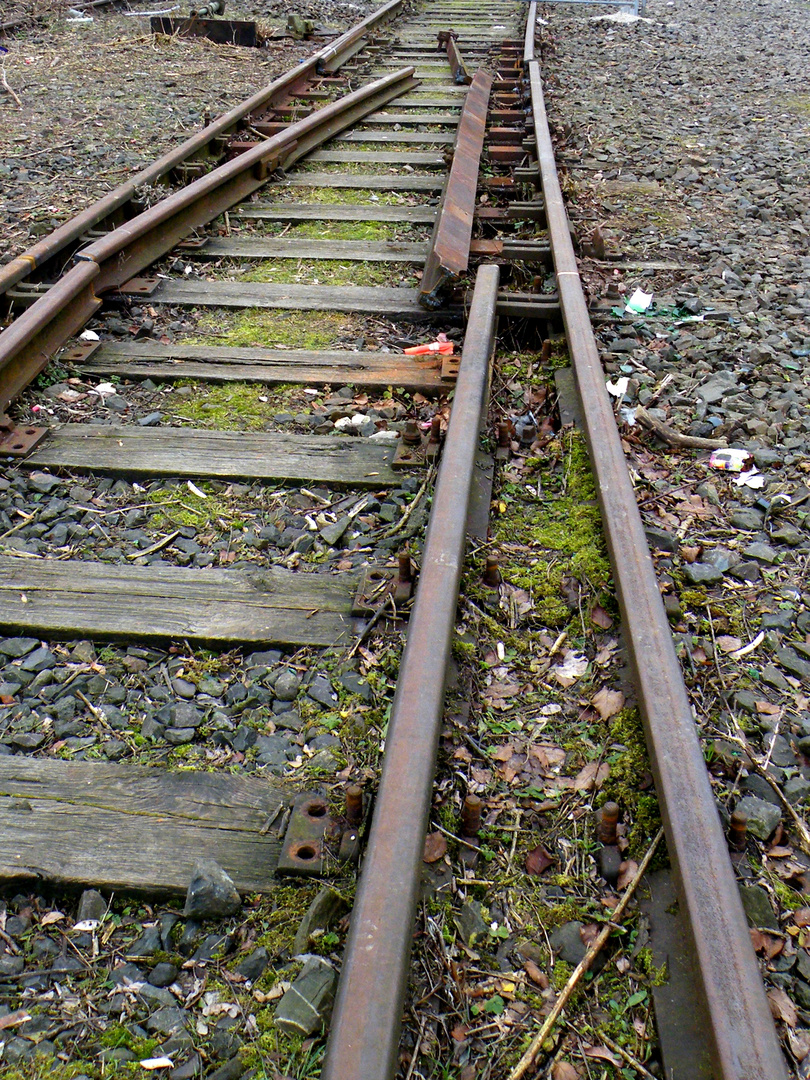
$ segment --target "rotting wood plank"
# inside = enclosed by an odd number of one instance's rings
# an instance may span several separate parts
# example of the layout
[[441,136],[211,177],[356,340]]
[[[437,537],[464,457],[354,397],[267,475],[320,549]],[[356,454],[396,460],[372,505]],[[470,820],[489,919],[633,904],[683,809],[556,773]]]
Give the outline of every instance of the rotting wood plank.
[[399,131],[391,132],[371,129],[373,130],[355,130],[331,140],[329,145],[333,146],[345,143],[375,143],[452,144],[455,140],[455,134],[444,132],[413,132]]
[[322,435],[301,435],[273,432],[210,431],[179,427],[142,427],[135,425],[68,424],[55,428],[20,465],[29,468],[63,468],[117,475],[197,477],[333,484],[377,488],[398,484],[400,476],[389,467],[396,449],[362,437]]
[[185,893],[195,864],[201,858],[213,859],[230,875],[240,892],[270,892],[281,846],[274,830],[264,828],[275,819],[277,824],[290,795],[267,780],[218,772],[172,772],[162,769],[19,756],[0,757],[0,880],[78,887],[93,886],[119,891],[146,893]]
[[438,209],[434,206],[402,206],[382,204],[318,203],[280,203],[260,203],[243,204],[231,217],[252,220],[289,221],[365,221],[422,224],[433,224]]
[[456,126],[459,119],[459,113],[437,112],[426,111],[419,115],[404,113],[390,113],[380,112],[371,114],[363,120],[365,125],[386,125],[401,124],[407,126],[417,124],[432,124]]
[[232,570],[102,564],[98,562],[0,557],[0,626],[4,633],[31,633],[53,638],[138,639],[157,641],[190,641],[227,647],[237,644],[343,646],[353,641],[363,624],[351,617],[352,602],[360,580],[358,574],[295,573],[275,566]]
[[422,152],[398,151],[320,150],[309,155],[305,158],[306,163],[368,163],[418,166],[423,167],[443,167],[447,164],[443,154]]
[[439,176],[388,176],[377,174],[358,174],[316,173],[291,174],[279,185],[283,188],[290,187],[296,188],[325,187],[330,188],[396,191],[432,192],[442,189],[446,178]]
[[423,263],[427,250],[427,242],[319,240],[303,240],[269,237],[231,237],[211,240],[204,247],[189,252],[186,256],[189,260],[227,257],[257,259],[298,259]]
[[170,303],[184,305],[205,305],[225,307],[246,307],[306,310],[329,310],[347,313],[374,313],[412,319],[423,319],[429,314],[418,304],[416,290],[410,288],[340,286],[319,286],[300,284],[283,284],[216,281],[164,280],[150,298],[153,303]]
[[272,383],[352,385],[360,387],[402,387],[410,391],[429,392],[447,388],[447,381],[441,378],[441,359],[434,357],[412,358],[390,353],[338,351],[327,352],[194,346],[161,345],[153,342],[112,343],[103,343],[86,361],[74,361],[76,367],[83,372],[101,375],[116,375],[127,378],[171,380],[192,378],[213,382],[238,381]]

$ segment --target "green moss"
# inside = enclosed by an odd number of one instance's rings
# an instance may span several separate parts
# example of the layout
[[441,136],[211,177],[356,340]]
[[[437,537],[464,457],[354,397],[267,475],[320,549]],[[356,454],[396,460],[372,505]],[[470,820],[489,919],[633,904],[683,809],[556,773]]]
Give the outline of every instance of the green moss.
[[652,950],[648,947],[643,947],[635,956],[634,961],[636,968],[644,974],[653,986],[663,986],[668,980],[669,976],[666,962],[659,967],[654,964]]
[[[230,382],[218,384],[186,382],[194,392],[190,396],[183,398],[176,415],[194,426],[217,430],[243,430],[250,431],[265,430],[272,421],[274,416],[285,404],[285,388],[276,386],[271,394],[263,384]],[[213,498],[214,503],[221,501]]]
[[319,312],[316,320],[311,312],[279,309],[273,310],[248,308],[237,312],[225,312],[218,310],[207,310],[200,314],[197,333],[185,339],[182,344],[210,344],[214,337],[217,344],[239,347],[292,348],[314,350],[328,349],[339,336],[358,335],[362,329],[362,322],[351,315],[337,312]]
[[573,970],[569,964],[561,960],[557,960],[552,970],[551,981],[552,986],[556,991],[561,992],[566,985],[571,975]]
[[[639,791],[639,785],[644,775],[651,772],[642,723],[637,708],[627,708],[618,713],[611,725],[611,740],[622,745],[623,749],[608,756],[610,774],[599,796],[599,802],[614,801],[629,815],[631,824],[628,834],[629,854],[635,857],[642,856],[661,825],[660,809],[655,795]],[[662,857],[660,848],[657,858]]]
[[789,886],[775,875],[771,873],[767,875],[771,885],[782,907],[793,910],[801,907],[806,903],[806,898]]
[[150,489],[144,496],[144,502],[154,507],[149,524],[155,528],[180,525],[189,525],[201,530],[211,527],[218,529],[227,526],[241,528],[241,520],[234,518],[233,504],[212,491],[210,486],[200,482],[199,488],[209,494],[205,500],[191,495],[185,488],[173,486],[162,486]]
[[333,260],[310,260],[302,261],[269,259],[258,262],[253,269],[239,276],[239,280],[247,282],[271,282],[283,284],[312,284],[316,282],[322,285],[345,286],[352,285],[366,287],[415,287],[418,282],[408,264],[358,261],[344,262]]
[[[595,503],[596,494],[584,441],[578,433],[566,432],[543,458],[529,459],[523,477],[529,487],[539,483],[543,492],[543,498],[532,500],[522,488],[513,496],[508,486],[501,491],[507,511],[497,524],[496,539],[509,544],[520,543],[531,549],[528,559],[505,566],[502,571],[506,582],[531,592],[537,617],[547,626],[562,627],[570,621],[572,613],[563,595],[564,579],[576,578],[586,594],[597,595],[608,586],[611,572],[603,537],[599,510]],[[562,457],[557,467],[552,465],[555,451]]]

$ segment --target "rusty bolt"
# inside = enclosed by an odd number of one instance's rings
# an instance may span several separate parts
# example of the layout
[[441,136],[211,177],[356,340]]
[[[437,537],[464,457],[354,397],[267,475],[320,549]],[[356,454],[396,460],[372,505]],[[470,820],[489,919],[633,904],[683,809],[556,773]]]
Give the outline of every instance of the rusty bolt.
[[735,810],[731,816],[728,834],[729,846],[736,851],[744,851],[747,844],[747,823],[748,819],[746,814],[739,810]]
[[363,791],[359,784],[349,784],[345,790],[346,818],[350,826],[359,826],[362,821],[363,815]]
[[551,339],[545,339],[542,345],[540,357],[542,362],[546,363],[550,359],[552,344]]
[[442,433],[441,424],[441,417],[438,415],[433,416],[431,421],[430,442],[432,443],[436,443],[440,442]]
[[468,795],[465,799],[462,810],[461,821],[461,835],[464,837],[475,837],[481,826],[481,817],[482,801],[478,796],[472,795]]
[[417,422],[413,420],[406,421],[402,437],[404,442],[409,445],[418,445],[421,441],[421,434]]
[[617,842],[617,829],[619,814],[619,806],[614,802],[609,802],[604,805],[598,818],[597,835],[600,842],[609,845],[615,845]]
[[504,448],[509,448],[511,443],[511,427],[509,421],[501,421],[498,425],[498,446]]
[[500,584],[502,579],[499,567],[499,560],[497,555],[487,555],[482,583],[489,588],[497,588]]
[[398,579],[399,581],[408,583],[412,581],[412,566],[409,552],[404,548],[398,555]]
[[531,445],[534,441],[537,435],[537,428],[535,424],[527,423],[522,428],[520,436],[520,442],[525,445]]

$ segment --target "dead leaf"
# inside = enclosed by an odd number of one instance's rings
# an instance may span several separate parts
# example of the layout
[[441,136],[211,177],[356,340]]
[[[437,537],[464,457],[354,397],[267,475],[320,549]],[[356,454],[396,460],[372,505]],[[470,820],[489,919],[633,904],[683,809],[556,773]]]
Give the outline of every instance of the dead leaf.
[[762,715],[768,715],[772,716],[781,714],[782,710],[780,706],[771,703],[767,701],[755,701],[755,707],[758,713]]
[[537,876],[541,874],[553,864],[554,860],[545,849],[542,845],[538,845],[527,853],[525,861],[526,873]]
[[731,653],[742,647],[742,640],[736,637],[728,635],[721,635],[716,638],[716,644],[720,651],[726,654]]
[[783,989],[778,987],[772,987],[767,993],[771,1012],[775,1020],[782,1020],[791,1028],[796,1027],[797,1017],[797,1012],[796,1007]]
[[4,1030],[25,1022],[31,1019],[30,1015],[25,1009],[21,1009],[14,1012],[10,1013],[0,1018],[0,1030]]
[[754,951],[757,953],[763,952],[765,945],[763,937],[761,933],[757,928],[749,927],[749,933]]
[[805,927],[810,926],[810,907],[802,907],[793,911],[793,920],[795,925],[799,927]]
[[446,854],[447,850],[447,840],[441,832],[436,831],[431,833],[426,836],[423,855],[423,861],[430,864],[436,862]]
[[463,1023],[459,1023],[451,1030],[451,1037],[458,1042],[463,1042],[466,1038],[469,1026]]
[[595,1046],[584,1049],[584,1054],[586,1057],[600,1060],[608,1062],[617,1068],[621,1068],[622,1062],[607,1046]]
[[702,548],[698,546],[681,546],[679,553],[687,563],[694,563],[700,556]]
[[604,608],[597,604],[592,608],[590,615],[591,621],[597,626],[603,629],[609,629],[613,624],[613,618],[606,612]]
[[779,955],[783,951],[785,943],[783,939],[764,933],[763,932],[762,937],[764,951],[768,961]]
[[524,962],[524,970],[533,983],[539,986],[543,989],[547,989],[549,985],[549,980],[545,973],[542,971],[534,961],[529,959]]
[[588,666],[587,657],[572,650],[567,650],[562,664],[553,669],[556,679],[562,686],[567,687],[586,673]]
[[604,686],[591,698],[591,703],[596,709],[603,720],[607,720],[616,715],[621,711],[625,703],[625,695],[620,691],[612,690]]
[[51,925],[64,919],[66,915],[56,910],[44,914],[39,922],[43,926]]
[[574,785],[575,790],[580,791],[587,791],[596,790],[601,787],[609,775],[610,769],[609,765],[605,763],[592,762],[583,767],[575,778]]
[[580,1080],[581,1074],[574,1065],[568,1062],[558,1061],[553,1064],[551,1071],[551,1080]]
[[588,949],[599,934],[599,926],[595,923],[584,924],[580,929],[580,938],[583,943]]
[[810,1031],[804,1029],[794,1032],[788,1030],[788,1041],[791,1052],[797,1061],[801,1062],[810,1052]]
[[500,746],[489,755],[496,761],[509,761],[515,752],[514,748],[511,743],[509,743]]
[[620,869],[617,881],[617,889],[621,891],[631,882],[638,869],[638,864],[632,860],[628,860],[620,863]]

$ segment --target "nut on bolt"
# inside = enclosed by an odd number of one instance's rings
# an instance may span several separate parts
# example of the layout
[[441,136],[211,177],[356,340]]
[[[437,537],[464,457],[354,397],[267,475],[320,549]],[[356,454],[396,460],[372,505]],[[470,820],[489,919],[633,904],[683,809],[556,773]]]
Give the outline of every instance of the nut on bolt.
[[461,835],[466,839],[476,838],[481,826],[481,822],[482,800],[477,795],[466,795],[462,809],[461,820]]
[[398,572],[393,584],[393,597],[395,604],[402,604],[408,601],[413,595],[414,580],[413,569],[408,549],[402,549],[398,555]]
[[356,784],[350,784],[346,787],[345,794],[345,809],[346,819],[350,826],[356,827],[361,824],[363,816],[363,791],[360,785]]
[[482,583],[485,587],[495,589],[501,584],[502,578],[499,567],[499,559],[497,555],[487,555],[486,560]]
[[598,815],[597,832],[597,836],[600,842],[604,844],[613,845],[617,844],[617,830],[619,815],[619,807],[617,803],[613,802],[607,802],[602,808]]
[[743,811],[735,810],[731,816],[728,833],[728,840],[730,848],[735,851],[740,852],[745,850],[747,843],[747,827],[748,817]]

